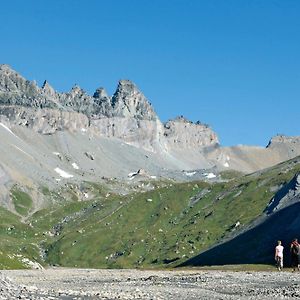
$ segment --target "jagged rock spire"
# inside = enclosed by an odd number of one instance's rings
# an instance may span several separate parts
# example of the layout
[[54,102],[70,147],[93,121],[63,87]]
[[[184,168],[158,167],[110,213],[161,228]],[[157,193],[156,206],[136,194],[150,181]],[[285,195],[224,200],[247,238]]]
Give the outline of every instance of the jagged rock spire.
[[49,84],[47,80],[45,80],[42,86],[42,91],[47,95],[53,97],[57,94],[56,93],[52,86]]
[[98,87],[94,93],[93,97],[99,99],[105,98],[109,98],[109,97],[106,91],[103,87],[99,87],[99,89]]
[[11,67],[7,64],[0,64],[0,71],[13,71]]
[[148,100],[146,98],[139,90],[136,85],[132,82],[128,80],[120,80],[117,89],[112,98],[112,106],[114,110],[114,114],[117,116],[126,117],[135,117],[139,119],[156,120],[157,116]]
[[15,105],[33,107],[40,107],[38,108],[46,107],[54,107],[54,104],[45,100],[45,96],[42,94],[40,89],[37,85],[35,81],[31,81],[27,80],[20,75],[9,66],[7,65],[0,65],[0,104],[9,105]]

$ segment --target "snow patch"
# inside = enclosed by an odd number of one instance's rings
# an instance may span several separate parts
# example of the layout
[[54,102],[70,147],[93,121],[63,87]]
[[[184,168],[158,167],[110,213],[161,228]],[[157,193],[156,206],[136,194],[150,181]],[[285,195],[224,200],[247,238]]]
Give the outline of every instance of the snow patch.
[[195,171],[193,172],[185,172],[185,175],[190,177],[196,174],[198,172]]
[[211,179],[216,177],[217,176],[213,173],[208,173],[204,174],[206,176],[206,178]]
[[55,155],[58,156],[62,155],[58,152],[51,152]]
[[226,158],[226,160],[224,164],[222,165],[227,168],[229,167],[229,165],[230,157],[227,155]]
[[56,168],[53,170],[61,176],[61,177],[66,178],[70,178],[74,177],[74,176],[57,167],[58,168]]
[[128,174],[128,177],[132,178],[133,177],[139,174],[137,173],[139,172],[132,172]]
[[79,166],[74,162],[73,164],[72,162],[72,167],[77,170],[79,169]]
[[85,128],[81,128],[81,132],[86,132],[88,130]]

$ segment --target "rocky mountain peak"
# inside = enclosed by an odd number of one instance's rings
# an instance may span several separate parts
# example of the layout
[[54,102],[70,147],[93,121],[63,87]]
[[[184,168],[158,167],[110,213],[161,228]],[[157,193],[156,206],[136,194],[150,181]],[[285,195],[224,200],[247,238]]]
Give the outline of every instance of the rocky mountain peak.
[[170,120],[170,121],[182,123],[191,123],[189,124],[193,123],[193,122],[189,120],[185,117],[182,115],[176,117],[175,118]]
[[26,81],[22,76],[12,69],[9,65],[5,64],[0,64],[0,78],[9,78],[13,79],[16,78],[21,78],[22,80]]
[[54,97],[56,94],[56,93],[53,87],[49,84],[47,80],[45,80],[42,86],[41,90],[47,95]]
[[1,65],[0,66],[0,90],[9,92],[10,91],[16,91],[23,87],[25,85],[29,83],[29,81],[27,81],[10,67],[9,65],[3,64]]
[[97,88],[93,96],[94,102],[95,103],[94,108],[94,114],[97,116],[101,116],[112,117],[113,115],[113,109],[111,103],[111,97],[109,97],[106,91],[103,87]]
[[120,80],[117,89],[112,98],[112,106],[114,110],[114,115],[122,117],[132,117],[140,119],[149,120],[153,120],[157,119],[157,116],[149,101],[146,98],[139,90],[136,85],[132,82],[128,80]]
[[74,95],[75,96],[78,94],[84,94],[85,92],[79,85],[75,84],[71,89],[69,93],[70,94]]
[[40,108],[45,107],[49,107],[53,105],[53,103],[46,103],[45,96],[41,93],[41,89],[37,85],[35,81],[31,81],[27,80],[20,75],[9,66],[7,65],[0,65],[0,105],[14,105],[30,107],[38,107]]
[[99,87],[99,89],[98,87],[94,93],[93,97],[96,98],[109,98],[109,97],[106,91],[103,87]]
[[139,93],[139,91],[137,87],[132,81],[125,79],[121,80],[118,83],[117,91],[130,94],[131,93]]
[[65,93],[59,94],[59,101],[63,107],[69,110],[85,114],[89,116],[94,113],[93,111],[94,109],[93,104],[94,106],[94,101],[92,97],[87,94],[79,85],[75,84],[68,93]]
[[0,72],[14,72],[12,68],[7,64],[0,64]]

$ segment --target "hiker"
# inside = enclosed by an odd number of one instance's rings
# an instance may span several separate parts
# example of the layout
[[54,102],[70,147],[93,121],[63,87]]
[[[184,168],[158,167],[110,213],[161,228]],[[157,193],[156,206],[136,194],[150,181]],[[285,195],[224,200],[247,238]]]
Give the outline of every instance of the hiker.
[[296,268],[297,268],[299,272],[300,268],[300,264],[299,260],[300,252],[300,245],[297,238],[295,238],[292,242],[290,247],[291,257],[291,264],[294,272],[295,270],[296,272]]
[[283,251],[284,247],[280,244],[282,244],[280,240],[278,240],[277,245],[275,248],[275,257],[276,265],[279,271],[281,271],[283,267]]

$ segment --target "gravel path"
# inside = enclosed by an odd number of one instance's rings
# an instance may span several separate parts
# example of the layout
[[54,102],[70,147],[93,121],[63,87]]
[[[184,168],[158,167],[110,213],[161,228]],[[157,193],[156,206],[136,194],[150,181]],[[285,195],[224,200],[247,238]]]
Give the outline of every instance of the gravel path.
[[291,299],[300,298],[300,273],[280,272],[246,272],[212,271],[151,271],[129,270],[102,270],[80,269],[49,269],[45,270],[17,270],[0,272],[0,299],[62,299],[66,300],[73,299],[195,299]]

